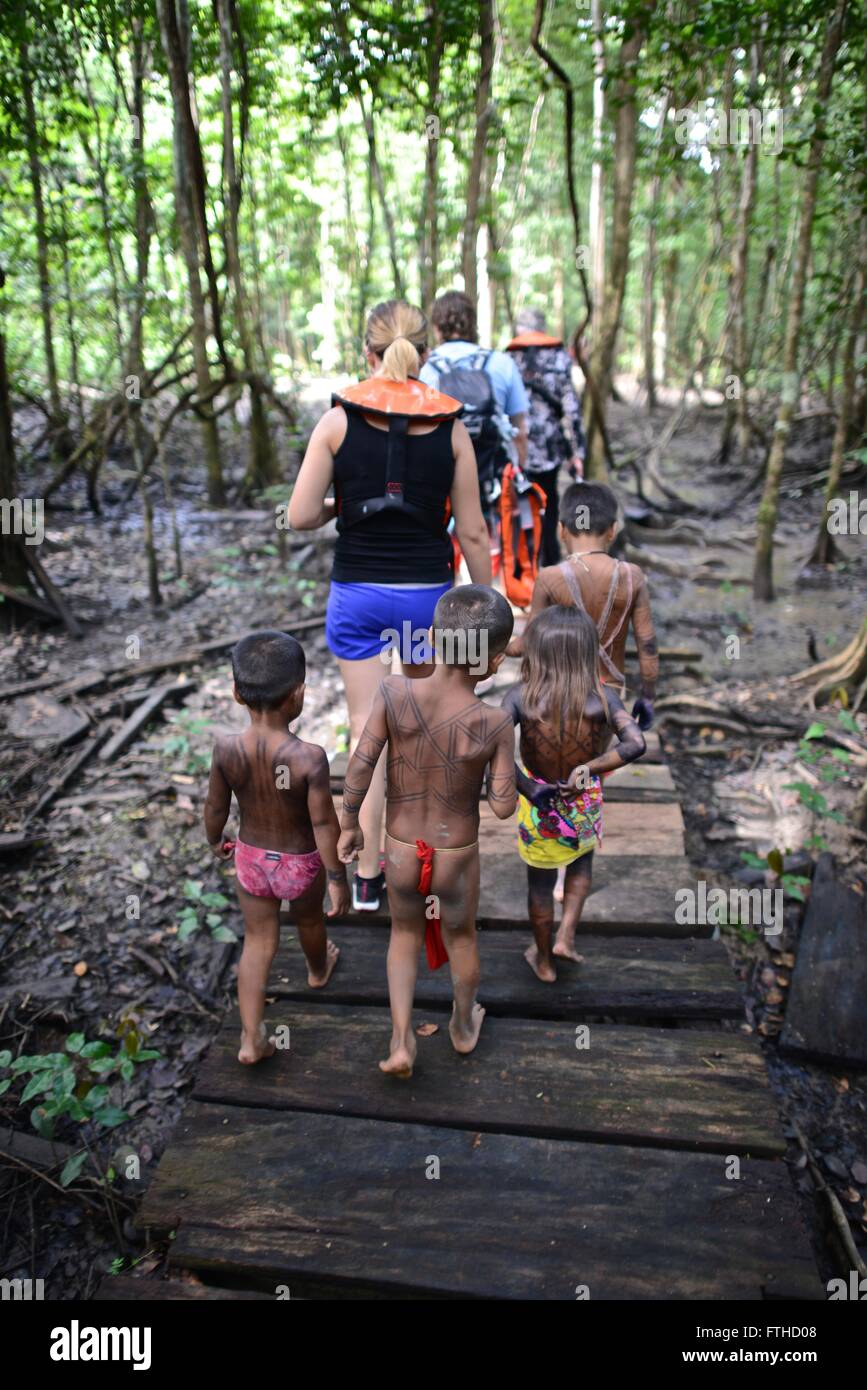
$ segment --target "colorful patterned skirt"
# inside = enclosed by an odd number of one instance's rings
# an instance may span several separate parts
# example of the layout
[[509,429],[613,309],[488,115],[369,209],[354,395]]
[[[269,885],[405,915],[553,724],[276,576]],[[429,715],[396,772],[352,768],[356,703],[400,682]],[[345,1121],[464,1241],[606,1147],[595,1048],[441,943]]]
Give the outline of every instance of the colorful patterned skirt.
[[[601,846],[603,801],[601,780],[593,775],[590,787],[576,792],[574,799],[555,798],[549,811],[540,811],[519,793],[517,813],[518,837],[518,852],[522,860],[531,867],[553,869],[566,865]],[[531,780],[542,783],[545,779],[536,777],[521,764],[522,769]]]

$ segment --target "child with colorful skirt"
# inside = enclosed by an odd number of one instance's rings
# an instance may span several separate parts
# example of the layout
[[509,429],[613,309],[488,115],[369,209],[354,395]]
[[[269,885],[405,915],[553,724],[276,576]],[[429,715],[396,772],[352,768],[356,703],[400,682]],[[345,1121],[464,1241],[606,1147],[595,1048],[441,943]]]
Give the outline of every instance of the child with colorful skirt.
[[[547,608],[530,622],[524,635],[521,682],[507,693],[502,703],[520,727],[520,757],[516,773],[518,792],[518,852],[528,869],[528,911],[534,939],[524,956],[539,979],[549,983],[557,979],[554,956],[581,964],[583,958],[575,951],[575,933],[591,884],[592,855],[602,841],[603,775],[642,756],[647,745],[636,723],[627,713],[613,689],[600,685],[597,626],[584,610],[556,605]],[[554,936],[554,888],[560,866],[566,870],[561,921]],[[613,730],[618,741],[606,751]]]

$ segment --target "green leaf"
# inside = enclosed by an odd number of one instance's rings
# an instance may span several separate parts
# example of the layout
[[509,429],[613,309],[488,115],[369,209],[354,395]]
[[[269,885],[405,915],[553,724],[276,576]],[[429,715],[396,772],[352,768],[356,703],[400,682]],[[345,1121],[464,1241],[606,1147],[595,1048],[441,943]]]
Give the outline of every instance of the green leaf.
[[54,1084],[54,1075],[43,1072],[39,1072],[29,1080],[21,1097],[21,1104],[24,1104],[35,1096],[49,1090]]
[[132,1080],[135,1069],[133,1060],[128,1057],[123,1060],[120,1065],[120,1074],[123,1080],[128,1081]]
[[31,1123],[36,1131],[43,1137],[49,1139],[53,1137],[53,1123],[51,1117],[46,1114],[43,1107],[36,1107],[30,1114]]
[[218,927],[222,924],[222,916],[218,913],[208,913],[205,920],[208,926],[212,929]]
[[83,1103],[85,1110],[91,1113],[98,1109],[108,1101],[110,1094],[110,1089],[108,1085],[100,1084],[92,1087],[84,1099]]
[[849,711],[841,710],[838,714],[838,720],[841,726],[847,731],[859,737],[861,732],[855,717]]
[[0,1067],[8,1067],[12,1060],[12,1052],[9,1050],[2,1050],[0,1053]]
[[742,851],[740,858],[750,867],[763,870],[767,867],[766,860],[762,858],[753,852],[749,851]]
[[12,1078],[8,1078],[0,1082],[0,1095],[3,1095],[8,1090],[12,1083]]
[[126,1121],[129,1118],[128,1113],[114,1106],[105,1106],[98,1114],[95,1118],[97,1123],[106,1128],[113,1128]]
[[194,914],[192,918],[180,923],[177,935],[177,939],[183,942],[190,938],[199,928],[198,919]]
[[218,942],[236,942],[238,938],[232,930],[224,926],[220,926],[213,929],[211,933],[212,939]]
[[96,1041],[86,1044],[81,1050],[81,1056],[87,1059],[103,1058],[109,1056],[112,1051],[111,1045],[104,1041]]
[[146,1061],[159,1059],[161,1055],[159,1051],[151,1049],[142,1049],[137,1054],[133,1060],[137,1063]]
[[70,1157],[66,1162],[61,1172],[59,1181],[62,1187],[67,1187],[79,1176],[88,1156],[87,1151],[83,1151]]
[[184,896],[194,901],[200,901],[202,897],[202,882],[187,879],[184,883],[183,888]]
[[113,1070],[116,1065],[118,1059],[113,1056],[96,1058],[90,1062],[89,1070],[97,1074],[104,1074]]
[[824,724],[815,720],[808,728],[802,738],[807,741],[813,739],[823,737],[826,732],[826,728]]
[[775,848],[770,851],[767,856],[767,863],[771,870],[778,876],[782,875],[784,867],[784,861],[781,852]]
[[75,1054],[81,1053],[86,1041],[84,1033],[76,1032],[67,1036],[65,1043],[66,1051]]
[[230,906],[230,900],[223,894],[219,892],[208,892],[203,895],[201,900],[204,905],[209,908],[217,908],[222,909]]

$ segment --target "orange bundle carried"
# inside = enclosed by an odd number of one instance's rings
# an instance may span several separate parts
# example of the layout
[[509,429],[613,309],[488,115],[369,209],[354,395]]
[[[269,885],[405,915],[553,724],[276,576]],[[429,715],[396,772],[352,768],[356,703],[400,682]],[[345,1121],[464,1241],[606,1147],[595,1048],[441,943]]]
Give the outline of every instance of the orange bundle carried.
[[507,599],[517,607],[526,608],[531,602],[537,571],[546,498],[542,488],[530,480],[516,464],[508,463],[503,473],[500,503],[503,582]]

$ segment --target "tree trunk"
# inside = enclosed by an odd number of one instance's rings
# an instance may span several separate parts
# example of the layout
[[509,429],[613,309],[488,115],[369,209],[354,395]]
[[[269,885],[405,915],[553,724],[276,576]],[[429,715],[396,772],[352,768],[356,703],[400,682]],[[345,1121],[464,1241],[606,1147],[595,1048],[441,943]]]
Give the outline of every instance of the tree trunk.
[[[12,501],[17,497],[17,476],[12,423],[12,409],[9,395],[5,351],[5,338],[0,331],[0,498]],[[0,526],[0,578],[5,583],[30,590],[31,586],[28,570],[21,547],[14,534],[7,534]],[[4,274],[0,268],[0,289],[4,283]]]
[[[620,325],[629,260],[631,211],[635,177],[637,141],[637,117],[633,77],[645,37],[643,29],[635,27],[621,45],[618,62],[618,75],[613,85],[614,125],[615,130],[611,253],[598,334],[594,336],[591,366],[599,399],[606,402],[611,393],[616,340]],[[586,476],[591,478],[603,476],[606,472],[603,439],[595,426],[596,402],[592,396],[589,402],[587,431],[590,454]]]
[[382,169],[378,157],[373,110],[366,107],[363,99],[359,93],[359,103],[368,143],[369,158],[376,186],[386,232],[392,269],[395,293],[398,298],[405,298],[405,288],[400,268],[394,220],[389,203]]
[[[780,484],[791,423],[798,397],[798,353],[818,183],[824,146],[824,134],[820,116],[811,140],[802,189],[800,229],[795,263],[790,287],[783,358],[783,387],[767,463],[765,483],[757,514],[757,534],[752,592],[758,601],[771,601],[774,597],[773,574],[773,542]],[[826,111],[831,89],[837,52],[841,42],[847,0],[837,0],[835,11],[828,22],[820,66],[814,105],[822,114]]]
[[465,292],[475,305],[477,298],[478,283],[476,246],[478,231],[480,199],[486,142],[491,118],[491,95],[494,49],[494,27],[493,0],[479,0],[478,8],[480,39],[480,66],[475,98],[475,130],[467,183],[466,206],[462,238],[462,270]]
[[837,558],[834,540],[829,528],[832,502],[838,491],[846,448],[855,390],[856,370],[856,348],[864,316],[864,302],[867,295],[867,218],[862,218],[858,267],[854,287],[854,296],[850,311],[849,327],[844,349],[842,369],[843,378],[839,398],[838,411],[824,498],[823,512],[815,544],[809,560],[809,564],[831,564]]
[[[729,364],[737,384],[737,393],[734,398],[734,413],[737,429],[739,455],[742,461],[749,447],[751,434],[746,381],[748,358],[746,319],[746,300],[748,281],[749,238],[755,201],[758,166],[758,142],[751,138],[743,159],[731,278],[729,286]],[[760,65],[760,50],[758,45],[753,45],[751,51],[750,94],[757,93]]]
[[258,377],[246,295],[240,260],[238,217],[242,193],[241,180],[235,158],[232,83],[234,64],[232,10],[231,0],[216,0],[220,45],[221,94],[223,125],[224,238],[227,270],[234,294],[235,316],[251,397],[250,452],[246,485],[258,489],[265,488],[277,481],[278,473],[261,386]]
[[606,75],[604,33],[604,13],[602,0],[591,0],[591,19],[593,30],[593,90],[592,159],[589,213],[589,229],[592,297],[593,303],[592,331],[595,339],[600,329],[600,314],[604,298],[606,247],[605,172],[602,154],[604,124],[606,115],[605,84]]
[[27,152],[34,208],[38,279],[39,284],[43,342],[49,398],[53,421],[62,435],[66,433],[66,416],[60,393],[54,345],[52,305],[53,299],[49,265],[48,234],[45,213],[37,123],[28,50],[23,42],[20,47],[24,123]]
[[428,46],[427,51],[427,105],[425,133],[425,164],[421,238],[420,289],[421,307],[426,314],[430,313],[437,289],[439,246],[438,225],[439,203],[438,190],[439,168],[439,138],[440,76],[443,51],[442,24],[438,5],[434,3],[427,7]]
[[[197,388],[200,396],[211,399],[211,375],[207,349],[208,330],[200,276],[200,265],[195,222],[191,198],[184,111],[189,115],[189,78],[186,69],[185,50],[179,39],[174,0],[156,0],[163,46],[169,68],[173,110],[173,134],[175,185],[175,207],[183,255],[187,271],[192,322],[192,341]],[[214,506],[222,505],[225,499],[221,456],[216,420],[204,417],[201,421],[201,432],[208,479],[208,500]]]

